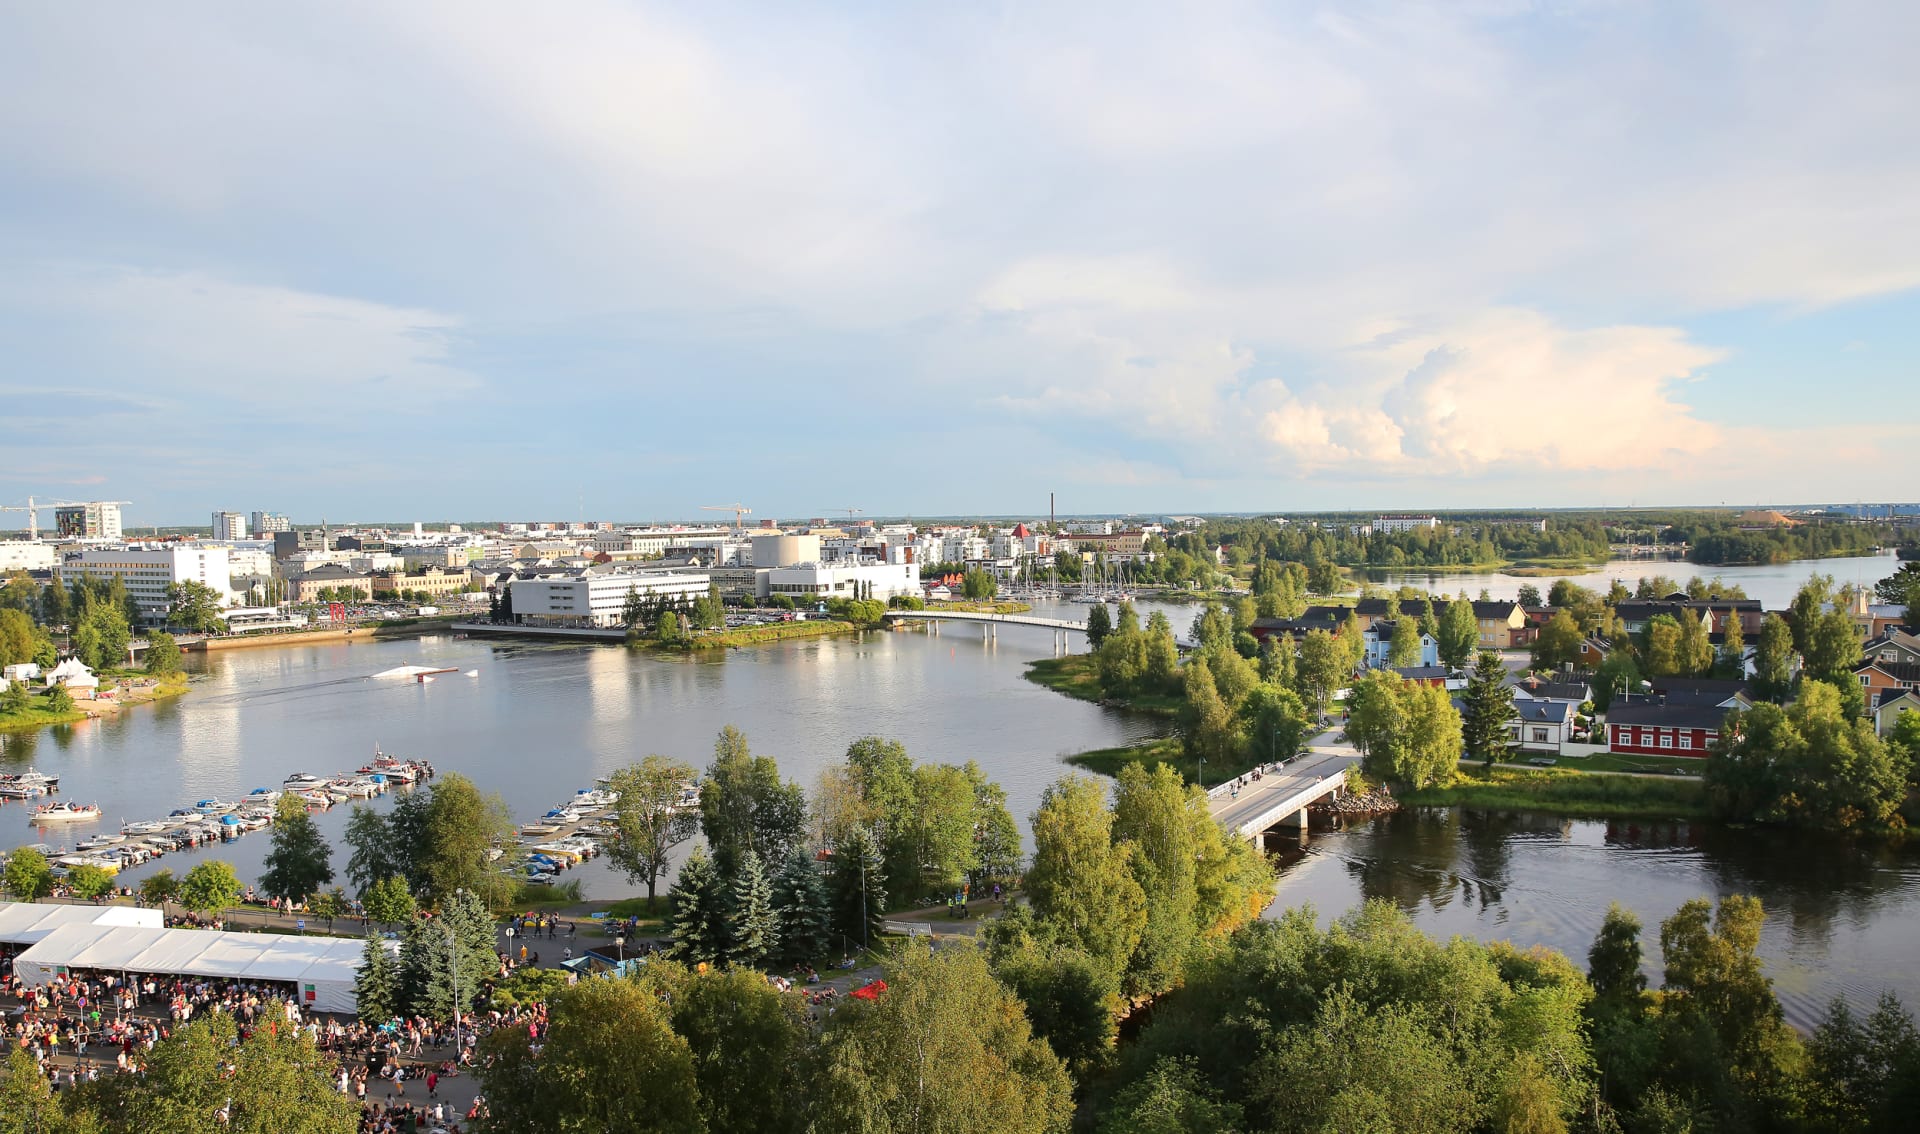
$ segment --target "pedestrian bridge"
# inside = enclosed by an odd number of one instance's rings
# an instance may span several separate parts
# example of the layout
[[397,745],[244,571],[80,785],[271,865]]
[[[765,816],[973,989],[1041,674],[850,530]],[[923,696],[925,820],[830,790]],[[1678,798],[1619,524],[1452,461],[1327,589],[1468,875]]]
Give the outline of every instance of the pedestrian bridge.
[[1306,807],[1324,798],[1337,798],[1345,783],[1345,770],[1361,761],[1358,753],[1349,747],[1332,745],[1322,748],[1312,747],[1289,762],[1263,766],[1257,780],[1249,773],[1208,790],[1210,811],[1216,820],[1242,837],[1257,841],[1272,827],[1287,822],[1305,832],[1307,821]]

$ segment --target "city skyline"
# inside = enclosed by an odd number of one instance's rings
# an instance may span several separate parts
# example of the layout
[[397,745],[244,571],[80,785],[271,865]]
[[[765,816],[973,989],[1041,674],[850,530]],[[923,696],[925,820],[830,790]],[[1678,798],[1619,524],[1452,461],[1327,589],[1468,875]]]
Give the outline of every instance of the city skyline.
[[1899,55],[1920,20],[1908,9],[1646,7],[1189,9],[1163,16],[1103,8],[924,13],[600,4],[538,14],[506,5],[349,6],[311,13],[194,4],[100,21],[56,6],[9,13],[0,77],[0,498],[128,499],[127,526],[204,524],[212,508],[353,520],[412,508],[428,516],[670,518],[735,499],[779,518],[833,517],[832,500],[877,515],[1037,514],[1053,489],[1064,514],[1572,507],[1871,502],[1919,481],[1920,281],[1920,85]]

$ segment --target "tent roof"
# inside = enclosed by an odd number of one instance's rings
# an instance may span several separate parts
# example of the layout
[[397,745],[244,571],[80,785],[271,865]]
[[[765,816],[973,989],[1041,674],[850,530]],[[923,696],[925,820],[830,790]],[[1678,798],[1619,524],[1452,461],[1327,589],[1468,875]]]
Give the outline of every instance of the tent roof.
[[140,926],[158,929],[164,925],[161,910],[124,906],[56,905],[14,902],[0,903],[0,943],[30,945],[38,942],[57,929],[69,926]]
[[364,946],[356,939],[137,927],[72,925],[53,931],[19,957],[20,961],[71,968],[190,975],[228,979],[296,982],[341,981],[352,983]]

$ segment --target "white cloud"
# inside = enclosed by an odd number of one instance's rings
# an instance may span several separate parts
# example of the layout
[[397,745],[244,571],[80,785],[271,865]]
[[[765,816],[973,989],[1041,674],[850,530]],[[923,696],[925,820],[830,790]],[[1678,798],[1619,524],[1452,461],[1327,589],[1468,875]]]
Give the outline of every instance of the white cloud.
[[0,273],[0,305],[18,320],[12,334],[24,338],[28,327],[42,322],[53,330],[36,339],[33,349],[58,355],[77,369],[93,373],[104,388],[134,393],[156,407],[187,408],[212,420],[224,412],[332,406],[378,411],[410,411],[437,405],[478,388],[479,379],[448,361],[459,320],[438,312],[229,280],[202,272],[156,272],[118,266],[86,267],[69,264],[37,264]]

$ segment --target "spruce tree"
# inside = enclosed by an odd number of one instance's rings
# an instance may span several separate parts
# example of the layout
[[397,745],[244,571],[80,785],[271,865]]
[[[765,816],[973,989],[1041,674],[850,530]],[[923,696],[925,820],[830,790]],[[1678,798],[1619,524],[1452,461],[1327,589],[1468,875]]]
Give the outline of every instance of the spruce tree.
[[843,948],[866,947],[880,936],[886,900],[881,856],[871,837],[866,832],[857,830],[836,849],[830,877],[830,896],[833,932],[842,938]]
[[759,967],[778,946],[779,926],[772,899],[772,890],[757,854],[749,850],[742,858],[732,883],[728,906],[728,924],[730,941],[726,956],[731,963],[748,967]]
[[1463,696],[1462,732],[1467,751],[1490,765],[1505,751],[1514,715],[1514,696],[1512,688],[1505,684],[1506,670],[1497,653],[1483,650]]
[[808,856],[796,853],[789,856],[772,882],[773,904],[778,920],[779,936],[774,956],[782,964],[802,963],[819,957],[829,949],[831,938],[831,922],[826,893],[820,872]]
[[356,1012],[361,1019],[373,1024],[386,1021],[395,1015],[399,1006],[399,973],[395,959],[383,941],[371,935],[366,940],[362,963],[355,974]]
[[330,862],[330,848],[300,798],[287,792],[277,802],[271,849],[265,858],[261,886],[269,895],[287,901],[302,902],[335,878]]
[[676,958],[691,963],[716,963],[727,954],[729,942],[724,883],[704,849],[696,849],[682,867],[674,885],[667,896],[668,905],[667,926],[673,941],[672,952]]

